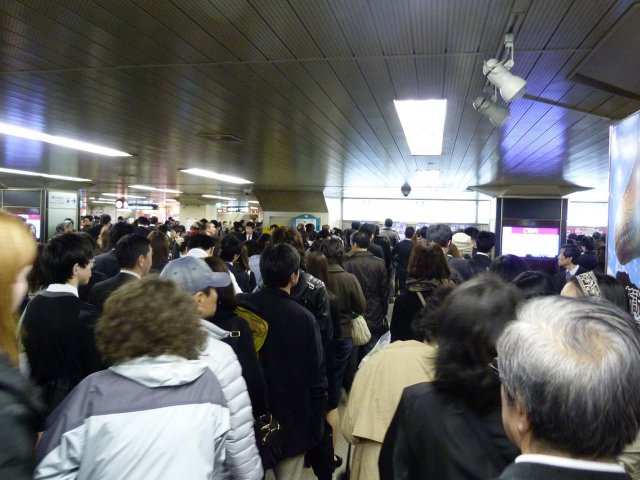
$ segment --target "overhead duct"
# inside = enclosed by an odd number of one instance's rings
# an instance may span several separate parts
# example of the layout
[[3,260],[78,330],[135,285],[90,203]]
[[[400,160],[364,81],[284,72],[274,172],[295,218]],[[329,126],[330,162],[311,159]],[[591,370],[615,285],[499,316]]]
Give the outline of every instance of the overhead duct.
[[562,197],[576,192],[589,190],[592,188],[578,185],[569,182],[555,183],[543,183],[539,182],[523,183],[497,182],[491,182],[481,185],[469,186],[468,190],[477,192],[494,197],[543,197],[547,198],[554,197]]
[[636,100],[640,100],[640,56],[634,53],[633,47],[640,45],[640,4],[636,3],[629,8],[626,12],[569,76],[570,80],[617,95]]

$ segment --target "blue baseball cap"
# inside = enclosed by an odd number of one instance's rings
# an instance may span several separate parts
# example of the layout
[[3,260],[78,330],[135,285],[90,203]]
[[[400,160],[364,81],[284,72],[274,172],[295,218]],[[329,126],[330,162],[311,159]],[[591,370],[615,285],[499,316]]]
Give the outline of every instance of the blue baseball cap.
[[160,278],[169,279],[173,281],[190,294],[205,290],[210,287],[224,287],[230,285],[231,281],[229,273],[223,272],[213,272],[203,259],[190,256],[186,256],[171,261],[165,266],[160,275]]

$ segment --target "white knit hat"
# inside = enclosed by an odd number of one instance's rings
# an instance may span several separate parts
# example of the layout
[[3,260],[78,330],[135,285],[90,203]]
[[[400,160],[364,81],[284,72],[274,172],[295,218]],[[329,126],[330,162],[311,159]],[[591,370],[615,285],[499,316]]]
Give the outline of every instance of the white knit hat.
[[462,255],[471,255],[473,246],[472,241],[470,236],[462,232],[459,232],[454,234],[452,238],[452,242],[458,249]]

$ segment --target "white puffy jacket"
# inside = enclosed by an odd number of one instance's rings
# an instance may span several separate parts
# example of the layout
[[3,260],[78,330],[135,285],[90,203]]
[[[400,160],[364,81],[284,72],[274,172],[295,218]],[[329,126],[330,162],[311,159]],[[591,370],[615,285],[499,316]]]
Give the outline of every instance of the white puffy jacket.
[[221,386],[230,414],[230,429],[226,438],[226,449],[225,470],[221,478],[227,479],[260,480],[264,477],[261,459],[256,446],[254,430],[254,419],[250,400],[240,364],[235,354],[230,346],[220,340],[230,334],[226,331],[205,320],[201,320],[201,326],[207,332],[208,338],[206,347],[200,358],[205,361],[216,376]]

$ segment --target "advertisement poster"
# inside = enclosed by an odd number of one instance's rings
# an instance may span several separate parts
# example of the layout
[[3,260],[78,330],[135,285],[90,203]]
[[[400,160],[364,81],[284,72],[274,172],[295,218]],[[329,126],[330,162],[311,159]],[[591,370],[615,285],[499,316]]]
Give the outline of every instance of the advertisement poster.
[[607,272],[624,284],[629,295],[632,313],[636,320],[640,320],[640,255],[640,111],[611,128],[610,167],[610,192],[608,220],[609,224],[609,233],[607,239]]

